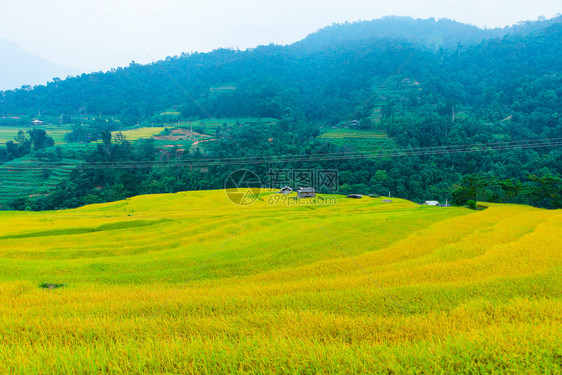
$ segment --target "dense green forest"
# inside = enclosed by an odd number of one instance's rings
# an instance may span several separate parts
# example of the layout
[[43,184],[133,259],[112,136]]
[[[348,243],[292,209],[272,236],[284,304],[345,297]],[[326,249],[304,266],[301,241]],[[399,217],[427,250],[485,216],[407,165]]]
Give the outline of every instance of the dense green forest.
[[[269,168],[328,168],[340,170],[340,192],[389,194],[415,200],[449,199],[458,204],[479,200],[527,203],[549,208],[560,207],[562,156],[559,142],[562,138],[562,19],[523,23],[510,28],[485,30],[447,20],[417,20],[394,18],[328,27],[290,46],[267,45],[244,51],[222,49],[207,53],[186,54],[148,65],[131,63],[129,67],[57,80],[45,85],[0,93],[0,114],[7,125],[12,117],[63,116],[75,124],[66,139],[70,142],[101,141],[72,174],[70,181],[57,187],[49,196],[22,197],[12,204],[13,209],[51,209],[117,199],[136,194],[219,188],[230,171],[247,166],[265,176]],[[212,118],[250,117],[278,119],[274,124],[245,124],[221,126],[212,135],[218,140],[182,154],[164,152],[149,140],[137,142],[111,138],[111,131],[139,125],[167,124],[173,121]],[[368,152],[361,153],[351,145],[337,144],[318,136],[332,128],[372,130],[386,133],[389,138]],[[84,125],[81,118],[93,113],[98,119]],[[262,157],[262,163],[251,163],[247,157]],[[13,155],[15,144],[10,145],[12,151],[0,151],[0,155]],[[289,160],[286,155],[299,155],[298,162]],[[240,158],[238,163],[215,162]],[[399,150],[392,154],[381,150]],[[114,168],[99,167],[114,164]]]

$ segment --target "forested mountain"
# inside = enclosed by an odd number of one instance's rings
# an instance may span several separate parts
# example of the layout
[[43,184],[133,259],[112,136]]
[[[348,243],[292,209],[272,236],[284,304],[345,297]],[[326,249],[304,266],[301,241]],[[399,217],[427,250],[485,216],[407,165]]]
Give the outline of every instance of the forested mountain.
[[296,47],[306,49],[324,49],[329,48],[353,41],[366,41],[374,39],[388,39],[408,41],[416,44],[434,49],[442,48],[456,50],[459,46],[459,42],[461,48],[479,43],[486,39],[499,38],[508,35],[525,35],[533,31],[540,30],[562,21],[562,16],[538,22],[520,22],[519,24],[502,28],[484,29],[471,25],[461,23],[447,19],[436,20],[432,18],[426,20],[403,17],[390,16],[377,20],[333,25],[322,29],[308,36],[303,40],[295,44]]
[[[187,54],[148,65],[132,64],[128,67],[60,80],[29,90],[5,91],[0,96],[0,115],[43,114],[74,116],[92,114],[120,119],[122,126],[166,122],[160,113],[171,108],[180,112],[179,119],[215,118],[245,116],[276,118],[280,120],[277,127],[258,129],[224,128],[218,142],[206,147],[207,157],[223,158],[265,154],[270,155],[354,152],[353,147],[332,144],[317,137],[328,128],[356,128],[386,132],[393,147],[404,150],[444,147],[476,146],[472,152],[411,153],[411,158],[361,158],[354,160],[308,163],[318,167],[334,167],[342,171],[342,190],[381,193],[389,191],[408,199],[451,198],[455,183],[459,203],[471,198],[518,201],[552,208],[561,203],[552,191],[561,188],[562,158],[559,147],[522,147],[486,148],[487,144],[506,142],[512,145],[535,140],[554,140],[562,138],[562,23],[559,17],[548,21],[523,23],[512,28],[485,30],[447,20],[418,20],[395,18],[328,27],[290,46],[268,45],[244,51],[223,49],[208,53]],[[205,176],[189,172],[178,175],[173,170],[145,171],[136,176],[125,194],[220,187],[228,168],[214,167]],[[462,177],[478,173],[478,194],[465,185],[470,181]],[[101,177],[94,186],[122,184],[120,179]],[[84,186],[72,193],[78,198],[91,188]],[[152,188],[139,191],[143,181]],[[186,153],[181,158],[203,157]],[[523,190],[536,194],[521,195]],[[83,173],[80,181],[88,180]]]
[[436,20],[432,19],[425,20],[406,17],[386,17],[378,20],[341,24],[337,24],[321,29],[294,45],[299,48],[316,50],[329,48],[353,41],[366,41],[374,39],[390,39],[407,41],[434,49],[442,48],[451,49],[456,49],[459,43],[463,45],[474,45],[485,39],[500,37],[508,33],[505,29],[482,29],[472,25],[464,24],[447,19]]
[[[398,73],[420,82],[424,90],[435,104],[448,98],[458,101],[460,105],[472,105],[485,91],[503,91],[506,80],[517,79],[523,74],[535,79],[547,73],[559,71],[560,41],[559,29],[562,17],[547,21],[530,23],[506,29],[484,30],[448,20],[414,20],[406,18],[386,18],[381,20],[334,26],[322,30],[291,46],[268,45],[244,51],[220,49],[210,53],[198,53],[171,58],[148,65],[134,64],[108,72],[87,74],[38,86],[31,91],[22,89],[2,92],[0,99],[0,114],[49,113],[54,115],[88,113],[118,116],[130,124],[149,119],[156,113],[172,106],[180,106],[183,116],[245,116],[250,115],[279,118],[288,113],[303,112],[308,120],[335,123],[352,114],[358,105],[389,76]],[[416,43],[416,37],[424,37],[423,44],[434,46],[437,33],[450,41],[437,50],[423,47]],[[487,36],[491,38],[476,46],[464,46],[482,40]],[[510,34],[502,38],[493,38],[502,34]],[[232,90],[220,90],[224,85]],[[532,29],[540,29],[527,35]]]

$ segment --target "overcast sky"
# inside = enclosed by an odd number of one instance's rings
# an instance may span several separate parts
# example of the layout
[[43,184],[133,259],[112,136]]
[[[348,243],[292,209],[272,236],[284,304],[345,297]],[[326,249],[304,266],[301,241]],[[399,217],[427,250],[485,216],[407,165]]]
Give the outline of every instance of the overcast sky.
[[207,51],[220,47],[238,47],[242,49],[268,43],[286,44],[291,43],[322,27],[338,22],[374,19],[389,15],[404,15],[419,18],[449,18],[466,23],[490,27],[510,25],[522,20],[536,20],[540,14],[548,18],[562,12],[562,0],[535,0],[531,1],[509,0],[343,0],[137,0],[0,0],[0,36],[18,44],[27,51],[80,71],[106,70],[112,67],[128,65],[131,60],[143,63],[151,61],[149,55],[156,59],[191,51]]

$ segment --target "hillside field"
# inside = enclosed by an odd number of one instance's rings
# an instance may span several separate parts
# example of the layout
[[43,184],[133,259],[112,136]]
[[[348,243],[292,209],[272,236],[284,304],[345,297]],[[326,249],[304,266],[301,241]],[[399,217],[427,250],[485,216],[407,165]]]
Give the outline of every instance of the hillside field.
[[141,139],[149,139],[165,130],[165,127],[144,127],[129,130],[115,131],[111,133],[114,138],[119,132],[129,141],[135,141]]
[[50,194],[59,183],[68,181],[70,174],[74,168],[83,162],[84,155],[95,148],[96,144],[92,143],[88,144],[70,143],[44,149],[40,152],[47,154],[56,155],[56,149],[60,147],[60,159],[56,158],[50,159],[46,157],[39,158],[36,152],[7,162],[0,165],[0,209],[7,209],[10,203],[16,198],[23,197],[45,195]]
[[[252,206],[237,206],[230,202],[223,190],[140,196],[121,201],[52,212],[0,212],[0,373],[42,374],[59,373],[180,373],[189,374],[236,373],[316,374],[321,373],[517,373],[560,374],[562,353],[562,211],[538,209],[527,206],[490,204],[484,211],[422,206],[393,197],[389,203],[379,198],[347,199],[340,195],[324,196],[325,201],[278,201],[278,196],[267,190]],[[57,289],[40,288],[43,284],[65,284]]]
[[64,144],[65,142],[64,136],[71,131],[71,127],[69,125],[57,126],[50,126],[47,125],[43,126],[0,126],[0,146],[4,146],[6,142],[14,140],[20,130],[24,131],[29,139],[28,131],[34,128],[41,129],[45,130],[48,136],[52,138],[57,145]]
[[384,131],[351,129],[339,128],[328,129],[318,138],[327,140],[339,146],[343,146],[361,151],[368,151],[375,152],[387,148],[396,147],[395,142],[388,138],[388,136]]

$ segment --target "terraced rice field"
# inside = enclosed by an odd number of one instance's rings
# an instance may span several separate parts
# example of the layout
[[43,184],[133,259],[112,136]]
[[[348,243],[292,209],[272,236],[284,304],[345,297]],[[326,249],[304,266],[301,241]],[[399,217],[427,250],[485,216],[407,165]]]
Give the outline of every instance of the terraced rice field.
[[323,134],[319,137],[327,139],[387,139],[388,135],[383,131],[362,130],[342,129],[333,129]]
[[35,156],[26,156],[0,165],[0,209],[6,209],[9,202],[19,197],[24,196],[47,194],[51,191],[61,182],[67,179],[72,171],[80,162],[79,160],[64,158],[53,163],[38,160]]
[[364,130],[338,128],[327,130],[325,133],[321,134],[319,138],[328,140],[336,145],[349,147],[361,151],[371,151],[380,149],[393,147],[394,143],[384,131]]
[[[8,204],[14,199],[21,197],[27,197],[31,195],[37,195],[48,194],[60,183],[66,181],[74,168],[79,164],[83,162],[84,155],[91,150],[96,147],[96,144],[86,144],[72,143],[60,146],[62,159],[49,160],[46,158],[39,159],[35,153],[16,159],[0,165],[0,209],[7,209]],[[42,151],[45,153],[55,153],[56,146]]]
[[[140,196],[123,201],[55,212],[0,212],[0,372],[31,373],[358,373],[520,373],[553,374],[561,372],[562,324],[561,276],[562,210],[551,211],[516,205],[490,205],[485,211],[421,206],[394,197],[390,203],[375,198],[351,199],[331,195],[329,205],[307,200],[276,203],[268,191],[251,206],[235,206],[222,191],[201,191],[162,195]],[[40,289],[41,283],[64,284],[60,289]]]

